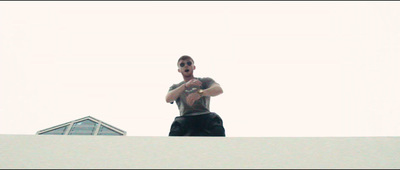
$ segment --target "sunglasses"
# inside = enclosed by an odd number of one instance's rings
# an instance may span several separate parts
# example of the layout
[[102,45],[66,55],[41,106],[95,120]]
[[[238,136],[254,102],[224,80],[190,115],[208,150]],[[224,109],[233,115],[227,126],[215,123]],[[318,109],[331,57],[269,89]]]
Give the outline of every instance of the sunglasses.
[[[192,64],[191,60],[190,62],[189,60],[186,64],[189,66],[193,65]],[[183,61],[181,64],[180,62],[180,67],[184,67],[185,65],[185,63]]]

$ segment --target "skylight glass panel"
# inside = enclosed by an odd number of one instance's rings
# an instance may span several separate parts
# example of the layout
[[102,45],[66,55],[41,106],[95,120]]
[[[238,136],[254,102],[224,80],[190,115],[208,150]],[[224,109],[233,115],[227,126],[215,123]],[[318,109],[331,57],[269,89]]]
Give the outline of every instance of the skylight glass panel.
[[41,133],[38,135],[64,135],[65,129],[66,131],[67,126],[64,126],[53,130]]
[[124,135],[113,130],[102,125],[99,130],[98,134],[96,135],[108,135],[117,136],[121,136]]
[[74,123],[69,133],[69,135],[94,135],[94,133],[98,124],[98,123],[95,122],[91,120],[86,120],[82,121],[79,122],[75,123]]

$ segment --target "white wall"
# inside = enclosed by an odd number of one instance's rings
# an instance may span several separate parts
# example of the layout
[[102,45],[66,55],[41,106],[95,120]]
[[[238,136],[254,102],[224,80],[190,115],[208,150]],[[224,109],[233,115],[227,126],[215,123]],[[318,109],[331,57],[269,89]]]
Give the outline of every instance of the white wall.
[[237,137],[216,138],[196,137],[134,137],[126,136],[122,137],[94,136],[47,136],[25,135],[0,135],[0,168],[400,168],[400,137],[358,137],[310,138],[286,137],[265,138],[257,137],[253,138]]

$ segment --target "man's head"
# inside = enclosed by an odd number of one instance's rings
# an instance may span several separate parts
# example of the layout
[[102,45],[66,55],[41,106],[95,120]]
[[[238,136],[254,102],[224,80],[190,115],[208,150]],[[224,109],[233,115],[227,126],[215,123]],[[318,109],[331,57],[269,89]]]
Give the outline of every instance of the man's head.
[[184,55],[179,58],[177,63],[178,67],[178,72],[180,72],[184,77],[193,76],[193,70],[195,70],[194,61],[191,57],[187,55]]

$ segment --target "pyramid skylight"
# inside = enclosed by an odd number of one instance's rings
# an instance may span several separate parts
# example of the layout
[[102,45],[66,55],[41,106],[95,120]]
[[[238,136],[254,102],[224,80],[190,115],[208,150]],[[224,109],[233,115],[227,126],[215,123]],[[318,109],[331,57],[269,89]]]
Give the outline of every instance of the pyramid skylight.
[[69,122],[49,128],[42,130],[38,131],[36,135],[94,135],[115,136],[125,136],[126,132],[117,128],[114,127],[90,116],[89,116]]

